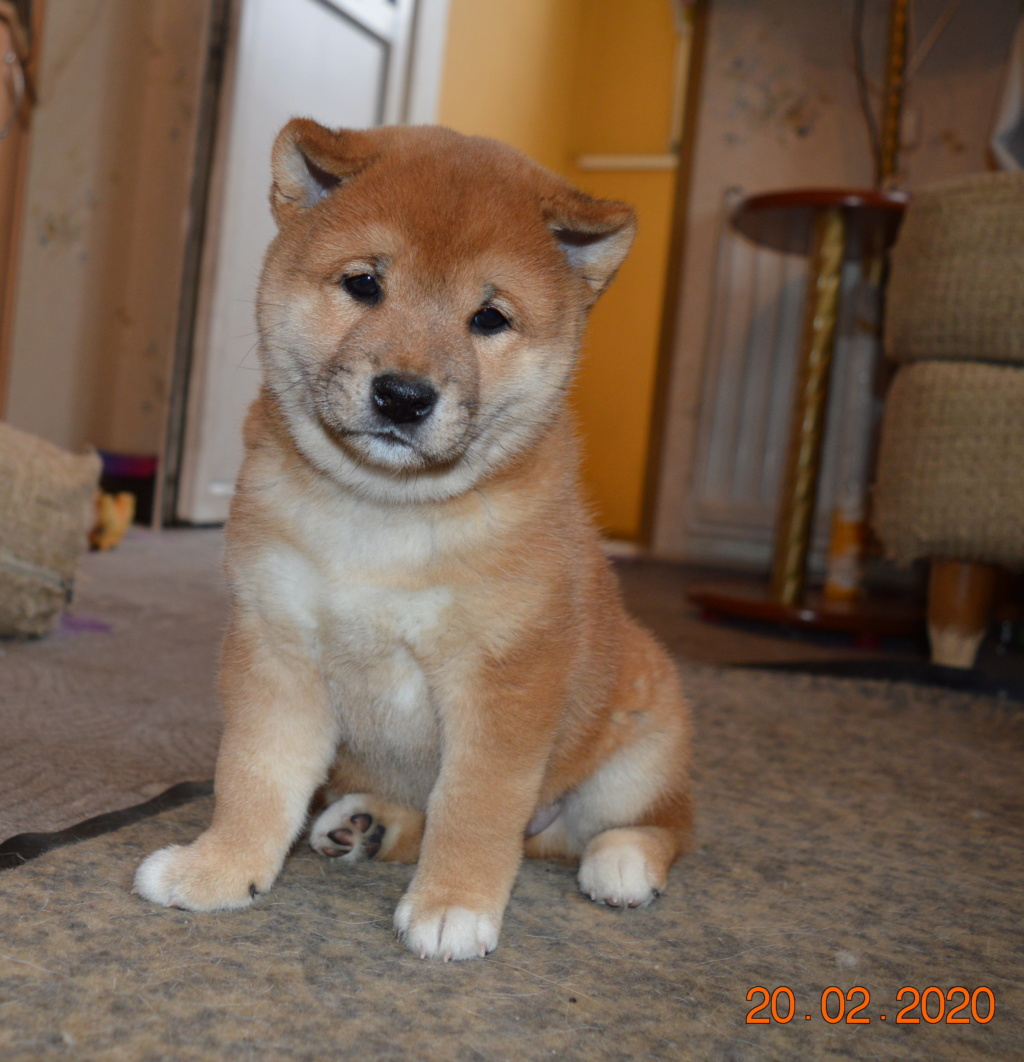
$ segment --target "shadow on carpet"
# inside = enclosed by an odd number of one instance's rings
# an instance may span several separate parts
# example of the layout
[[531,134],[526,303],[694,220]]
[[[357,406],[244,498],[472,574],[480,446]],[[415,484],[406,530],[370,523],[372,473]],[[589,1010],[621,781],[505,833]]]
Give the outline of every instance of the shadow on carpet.
[[[1018,911],[1024,868],[1024,731],[1020,712],[993,700],[905,685],[695,667],[684,670],[697,715],[698,832],[693,852],[673,870],[667,893],[650,909],[619,913],[597,908],[578,894],[572,869],[540,861],[523,865],[495,955],[449,966],[415,959],[392,937],[391,915],[414,870],[400,865],[340,865],[297,848],[274,890],[248,913],[204,915],[155,908],[128,893],[134,867],[154,847],[192,840],[209,820],[213,801],[207,796],[110,833],[46,853],[0,877],[5,927],[0,948],[0,1054],[5,1059],[415,1059],[1007,1059],[1020,1054],[1023,935]],[[797,1005],[792,1019],[751,1025],[746,1018],[763,997],[753,988],[790,989]],[[981,994],[975,1019],[969,1006],[946,1021],[960,996],[938,1003],[955,986],[990,989],[997,1005],[990,1021]],[[926,1019],[897,1023],[900,990],[931,988]],[[868,1023],[824,1020],[821,997],[829,988],[829,1017],[843,1011]],[[788,996],[776,991],[777,1016],[786,1019]]]

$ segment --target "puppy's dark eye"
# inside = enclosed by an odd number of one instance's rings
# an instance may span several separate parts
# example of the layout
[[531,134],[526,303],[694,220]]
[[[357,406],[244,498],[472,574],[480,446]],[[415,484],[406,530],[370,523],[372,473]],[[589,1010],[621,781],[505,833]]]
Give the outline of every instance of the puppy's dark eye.
[[509,327],[509,321],[500,311],[493,307],[483,307],[475,313],[470,322],[471,330],[481,335],[491,335],[502,331]]
[[378,302],[381,296],[381,290],[375,277],[367,273],[348,276],[343,279],[342,285],[349,294],[358,301],[370,304]]

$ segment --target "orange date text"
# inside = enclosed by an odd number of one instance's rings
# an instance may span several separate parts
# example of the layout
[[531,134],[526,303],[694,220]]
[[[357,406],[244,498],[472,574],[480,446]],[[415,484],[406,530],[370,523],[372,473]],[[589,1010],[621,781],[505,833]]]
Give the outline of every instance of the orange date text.
[[869,989],[857,985],[845,991],[837,986],[829,986],[822,991],[813,1010],[800,1008],[792,988],[780,986],[772,990],[762,986],[754,986],[747,992],[746,1000],[755,1004],[746,1014],[746,1024],[788,1023],[795,1019],[809,1021],[819,1018],[830,1024],[870,1024],[874,1020],[905,1024],[987,1024],[994,1016],[996,1007],[994,994],[990,988],[983,986],[970,990],[960,985],[944,990],[936,986],[929,986],[921,990],[908,985],[896,992],[896,1002],[884,1012],[873,1016],[866,1012],[872,998]]

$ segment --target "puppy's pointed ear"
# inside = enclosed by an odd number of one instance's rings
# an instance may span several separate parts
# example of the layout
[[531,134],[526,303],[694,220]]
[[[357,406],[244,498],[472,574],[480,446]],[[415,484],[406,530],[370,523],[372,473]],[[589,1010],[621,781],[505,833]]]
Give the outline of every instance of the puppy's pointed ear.
[[597,199],[573,190],[565,194],[545,200],[542,207],[546,222],[566,255],[570,265],[587,284],[596,299],[610,283],[629,250],[636,232],[636,217],[631,207],[618,201]]
[[372,152],[366,132],[350,130],[331,130],[309,119],[298,118],[290,121],[277,136],[272,151],[272,171],[273,179],[270,198],[272,211],[278,226],[314,207],[346,180],[364,169],[372,160]]

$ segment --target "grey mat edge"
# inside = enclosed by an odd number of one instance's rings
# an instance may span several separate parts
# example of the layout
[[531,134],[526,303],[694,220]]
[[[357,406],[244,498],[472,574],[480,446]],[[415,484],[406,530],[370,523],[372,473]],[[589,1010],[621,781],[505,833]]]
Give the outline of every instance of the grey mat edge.
[[98,815],[66,829],[47,833],[24,833],[16,835],[0,843],[0,872],[17,868],[49,851],[103,835],[162,813],[213,793],[213,781],[190,781],[176,784],[148,801],[119,810]]

